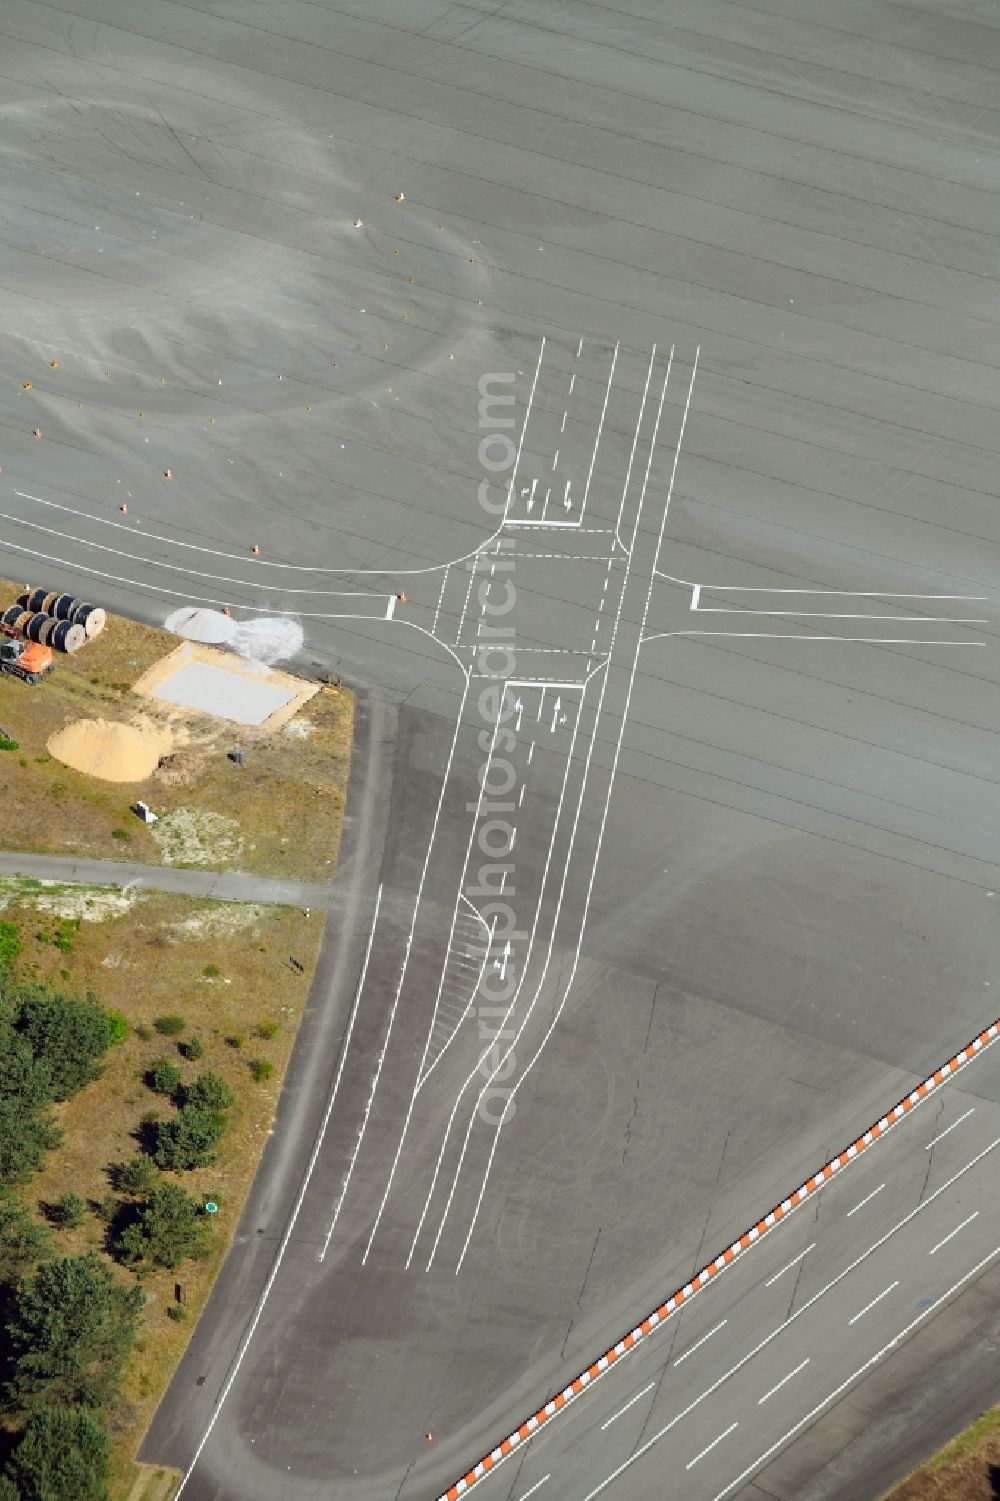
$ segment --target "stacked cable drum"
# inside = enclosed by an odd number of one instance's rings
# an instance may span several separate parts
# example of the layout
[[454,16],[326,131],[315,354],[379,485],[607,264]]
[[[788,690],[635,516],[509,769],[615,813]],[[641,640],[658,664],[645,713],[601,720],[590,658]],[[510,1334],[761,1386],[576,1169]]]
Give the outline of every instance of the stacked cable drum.
[[[73,653],[102,630],[107,622],[104,608],[76,598],[70,594],[35,588],[23,592],[19,597],[17,606],[7,611],[3,618],[6,623],[14,625],[31,640],[43,642],[62,652]],[[18,612],[17,619],[12,618]]]

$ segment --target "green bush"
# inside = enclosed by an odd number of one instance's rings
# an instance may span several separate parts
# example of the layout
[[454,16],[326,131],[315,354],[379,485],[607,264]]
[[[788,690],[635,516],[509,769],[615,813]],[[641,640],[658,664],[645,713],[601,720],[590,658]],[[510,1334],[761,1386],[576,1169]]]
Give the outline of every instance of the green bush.
[[210,978],[218,977],[221,973],[220,967],[214,963],[209,963],[204,968],[202,973],[205,977]]
[[279,1032],[279,1024],[272,1019],[264,1019],[255,1027],[255,1035],[259,1038],[266,1040],[272,1039]]
[[123,1043],[128,1034],[129,1026],[127,1019],[121,1011],[109,1007],[105,1012],[108,1026],[109,1046],[115,1046]]
[[60,1198],[51,1208],[49,1216],[58,1227],[66,1229],[76,1228],[83,1222],[86,1211],[86,1201],[73,1191],[69,1191]]
[[236,1050],[242,1049],[245,1039],[244,1034],[233,1034],[226,1038],[227,1045]]
[[127,841],[131,838],[129,831],[119,827],[112,830],[112,838],[119,841]]
[[[0,737],[0,750],[5,751],[14,751],[19,749],[19,742],[5,735]],[[27,758],[23,758],[23,764],[27,766]]]
[[185,1259],[203,1257],[207,1252],[211,1232],[198,1202],[177,1185],[165,1183],[153,1191],[135,1219],[123,1229],[117,1239],[116,1249],[122,1260],[133,1269],[174,1268]]
[[52,1239],[49,1230],[33,1218],[25,1203],[9,1189],[0,1188],[0,1285],[11,1287],[23,1276],[49,1255]]
[[5,921],[0,923],[0,965],[12,969],[21,950],[21,944],[17,924]]
[[151,1029],[144,1024],[139,1023],[134,1027],[135,1034],[138,1038],[144,1041],[149,1040],[152,1035]]
[[46,1406],[37,1411],[29,1421],[9,1463],[4,1482],[0,1483],[0,1496],[5,1501],[107,1501],[110,1469],[110,1442],[100,1424],[85,1410],[60,1406]]
[[155,1019],[154,1024],[156,1031],[165,1036],[175,1036],[184,1030],[187,1024],[184,1018],[175,1014],[166,1014]]
[[234,1096],[228,1084],[220,1077],[212,1072],[206,1072],[193,1081],[186,1091],[185,1105],[208,1111],[225,1110],[233,1104]]
[[159,1180],[159,1176],[156,1171],[152,1162],[147,1156],[139,1155],[116,1167],[113,1173],[114,1186],[121,1192],[135,1196],[142,1196],[148,1194]]
[[183,1056],[190,1061],[196,1061],[202,1057],[204,1052],[204,1047],[200,1039],[196,1036],[192,1036],[189,1040],[178,1045]]
[[186,1103],[177,1116],[156,1126],[153,1156],[158,1166],[167,1170],[184,1170],[211,1163],[215,1157],[215,1150],[224,1132],[226,1117]]
[[40,1167],[46,1151],[59,1144],[61,1134],[52,1117],[51,1106],[53,1095],[52,1070],[48,1061],[36,1058],[29,1041],[14,1029],[7,1017],[0,1011],[0,1185],[7,1186],[27,1181]]
[[159,1093],[169,1095],[175,1091],[181,1082],[181,1070],[170,1060],[161,1058],[152,1065],[146,1076],[146,1081],[150,1088]]
[[169,1318],[176,1322],[180,1322],[187,1318],[187,1311],[182,1305],[174,1304],[168,1307],[166,1311]]
[[144,1299],[139,1289],[122,1287],[111,1270],[93,1250],[83,1255],[56,1259],[39,1268],[31,1282],[19,1287],[13,1316],[7,1327],[11,1375],[6,1384],[7,1396],[15,1406],[30,1409],[38,1405],[55,1403],[99,1407],[107,1402],[116,1388],[121,1367],[131,1345]]
[[104,1224],[111,1225],[119,1215],[121,1208],[120,1199],[113,1193],[107,1193],[99,1200],[91,1201],[91,1208],[96,1217]]
[[265,1060],[255,1059],[250,1062],[249,1067],[252,1076],[256,1082],[263,1082],[270,1078],[273,1074],[273,1064],[269,1061]]

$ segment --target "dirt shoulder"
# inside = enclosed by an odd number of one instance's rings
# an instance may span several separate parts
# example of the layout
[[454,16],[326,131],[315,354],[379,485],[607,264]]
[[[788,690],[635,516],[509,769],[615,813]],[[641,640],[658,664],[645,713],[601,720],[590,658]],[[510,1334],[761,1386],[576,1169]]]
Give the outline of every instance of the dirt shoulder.
[[[0,674],[0,724],[18,747],[0,751],[0,848],[228,869],[300,879],[329,880],[336,860],[350,760],[354,703],[349,690],[323,685],[288,725],[271,732],[152,701],[133,692],[133,684],[179,644],[177,636],[112,615],[104,631],[73,655],[55,653],[55,668],[34,687]],[[79,721],[96,719],[142,726],[169,734],[171,743],[150,775],[136,782],[110,782],[67,767],[49,753],[49,738]],[[157,824],[143,825],[129,809],[140,798],[161,815]],[[15,603],[21,585],[0,578],[0,607]],[[242,767],[227,757],[238,746],[246,755]]]

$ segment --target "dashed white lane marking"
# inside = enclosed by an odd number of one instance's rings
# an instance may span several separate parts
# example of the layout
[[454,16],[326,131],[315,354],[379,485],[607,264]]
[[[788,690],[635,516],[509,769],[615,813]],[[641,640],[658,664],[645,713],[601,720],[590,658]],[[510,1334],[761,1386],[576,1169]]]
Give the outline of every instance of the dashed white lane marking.
[[850,1210],[845,1217],[850,1218],[874,1198],[880,1192],[885,1188],[886,1184],[883,1182]]
[[685,1465],[685,1467],[688,1471],[709,1453],[738,1427],[738,1422],[734,1421],[729,1427],[708,1445],[697,1455]]
[[943,1131],[934,1137],[930,1143],[928,1143],[926,1150],[930,1150],[953,1130],[967,1119],[974,1113],[975,1107],[972,1107]]
[[568,390],[568,394],[572,394],[574,389],[576,377],[576,373],[574,372],[571,377],[569,386]]
[[557,466],[559,457],[560,449],[556,448],[555,453],[552,464],[552,469],[555,470]]
[[532,760],[535,748],[535,742],[533,739],[529,747],[527,758],[528,765]]
[[976,1210],[958,1225],[929,1251],[928,1255],[933,1255],[946,1244],[959,1234],[962,1229],[978,1217],[980,1211]]
[[758,1401],[758,1406],[762,1405],[781,1389],[807,1366],[810,1362],[810,1358],[806,1357],[803,1361],[764,1394]]
[[899,1284],[899,1279],[895,1279],[892,1283],[848,1320],[848,1327],[852,1327],[857,1322],[894,1290]]
[[583,339],[581,338],[579,342],[575,357],[579,358],[582,350],[583,344]]
[[639,1392],[634,1395],[628,1402],[604,1422],[601,1426],[602,1432],[626,1412],[656,1385],[656,1380],[654,1379]]
[[294,1206],[269,1275],[208,1424],[175,1495],[180,1496],[197,1464],[237,1375],[261,1316],[293,1232],[323,1143],[339,1088],[361,998],[374,938],[383,888],[381,882],[377,891],[370,932],[360,976],[347,1026],[341,1046],[337,1070],[326,1108]]
[[521,1501],[528,1501],[528,1498],[535,1494],[546,1481],[550,1478],[550,1474],[546,1474],[533,1486],[527,1491],[521,1499]]
[[945,1303],[960,1287],[977,1276],[1000,1252],[999,1245],[931,1304],[832,1391],[717,1494],[713,1501],[721,1501],[748,1478],[760,1471],[770,1458],[826,1408],[887,1354],[904,1341],[914,1329]]
[[567,411],[563,411],[562,418],[560,430],[561,434],[565,429],[567,417]]
[[674,1361],[675,1366],[680,1364],[703,1345],[710,1338],[727,1324],[728,1320],[724,1318],[721,1322],[703,1336]]
[[765,1287],[769,1287],[780,1278],[788,1271],[798,1264],[814,1248],[816,1243],[811,1243],[807,1248],[798,1255],[784,1267],[764,1283]]

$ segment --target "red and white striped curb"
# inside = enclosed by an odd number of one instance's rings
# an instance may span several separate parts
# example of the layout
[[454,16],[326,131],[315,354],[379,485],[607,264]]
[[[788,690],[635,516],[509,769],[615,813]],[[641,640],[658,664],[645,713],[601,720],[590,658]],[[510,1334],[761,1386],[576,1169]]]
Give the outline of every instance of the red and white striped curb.
[[585,1390],[588,1386],[654,1330],[707,1283],[811,1195],[815,1194],[832,1176],[874,1143],[921,1101],[944,1084],[1000,1036],[999,1018],[892,1108],[885,1115],[735,1241],[664,1302],[523,1423],[440,1496],[437,1501],[457,1501]]

